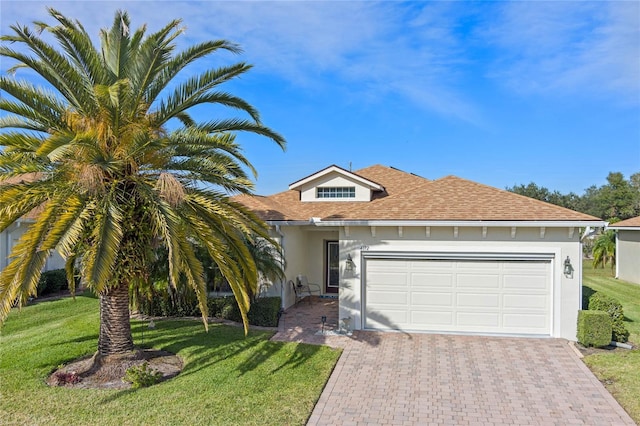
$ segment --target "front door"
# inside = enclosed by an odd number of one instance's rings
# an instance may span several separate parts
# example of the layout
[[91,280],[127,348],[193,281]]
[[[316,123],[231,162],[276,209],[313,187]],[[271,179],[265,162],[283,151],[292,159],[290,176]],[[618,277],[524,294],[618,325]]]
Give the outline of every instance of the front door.
[[325,263],[326,267],[325,276],[325,293],[338,293],[340,272],[339,267],[339,243],[336,241],[327,241],[326,246],[326,256]]

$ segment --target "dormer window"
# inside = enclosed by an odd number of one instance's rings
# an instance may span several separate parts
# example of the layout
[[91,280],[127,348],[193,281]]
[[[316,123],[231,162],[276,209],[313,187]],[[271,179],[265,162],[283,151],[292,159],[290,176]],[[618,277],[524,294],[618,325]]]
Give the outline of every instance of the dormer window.
[[356,194],[355,187],[316,187],[316,198],[323,199],[348,198],[355,198]]

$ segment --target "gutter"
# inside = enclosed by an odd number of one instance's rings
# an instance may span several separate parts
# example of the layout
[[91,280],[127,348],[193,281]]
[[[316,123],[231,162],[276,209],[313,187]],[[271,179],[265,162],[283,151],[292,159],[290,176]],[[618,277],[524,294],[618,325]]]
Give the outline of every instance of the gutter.
[[442,227],[449,227],[453,226],[464,227],[566,227],[605,227],[608,223],[604,221],[563,221],[559,220],[551,221],[502,221],[480,220],[458,220],[454,221],[432,220],[325,220],[316,217],[312,217],[307,221],[267,221],[270,225],[297,226],[307,225],[320,226],[394,226],[417,227],[425,226]]

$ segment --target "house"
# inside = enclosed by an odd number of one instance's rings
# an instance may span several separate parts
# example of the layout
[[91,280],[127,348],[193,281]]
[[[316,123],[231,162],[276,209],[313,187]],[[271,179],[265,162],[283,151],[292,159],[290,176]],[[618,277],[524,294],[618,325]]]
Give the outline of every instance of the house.
[[606,228],[611,229],[616,231],[616,277],[623,280],[635,283],[640,284],[640,216],[615,223]]
[[[432,181],[391,167],[376,165],[352,172],[333,165],[290,184],[288,190],[271,196],[240,196],[236,199],[254,211],[271,226],[284,251],[287,279],[294,279],[299,273],[321,286],[323,295],[339,297],[339,318],[349,318],[353,329],[368,329],[561,337],[575,341],[577,316],[581,298],[581,255],[580,228],[605,226],[598,218],[453,176]],[[285,308],[295,303],[295,296],[288,283],[277,283],[270,291],[282,295]]]
[[[4,231],[0,232],[0,272],[8,265],[10,261],[9,257],[14,246],[27,230],[27,225],[34,222],[41,209],[35,209],[15,222],[8,227]],[[53,252],[47,260],[43,271],[47,271],[51,270],[64,268],[65,262],[57,252]],[[30,181],[38,177],[34,174],[30,173],[18,177],[5,180],[2,184],[17,183],[24,181]]]

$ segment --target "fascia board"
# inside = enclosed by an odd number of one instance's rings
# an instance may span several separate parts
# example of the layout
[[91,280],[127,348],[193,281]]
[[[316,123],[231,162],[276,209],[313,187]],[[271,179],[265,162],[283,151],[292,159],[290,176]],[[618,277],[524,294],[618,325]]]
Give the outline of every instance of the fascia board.
[[606,229],[609,230],[609,229],[614,230],[620,230],[627,231],[625,230],[634,231],[640,231],[640,227],[632,226],[634,227],[618,227],[614,225],[615,226],[607,226]]
[[[338,221],[326,220],[328,221],[316,221],[312,223],[317,226],[408,226],[406,227],[417,226],[446,227],[456,226],[463,227],[476,227],[480,226],[493,227],[547,227],[551,228],[556,227],[604,227],[607,223],[603,221],[430,221],[410,220],[406,221],[390,220],[360,220]],[[306,225],[311,222],[305,222]]]

